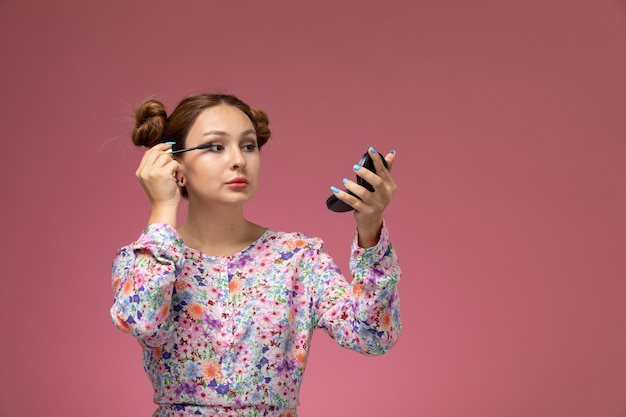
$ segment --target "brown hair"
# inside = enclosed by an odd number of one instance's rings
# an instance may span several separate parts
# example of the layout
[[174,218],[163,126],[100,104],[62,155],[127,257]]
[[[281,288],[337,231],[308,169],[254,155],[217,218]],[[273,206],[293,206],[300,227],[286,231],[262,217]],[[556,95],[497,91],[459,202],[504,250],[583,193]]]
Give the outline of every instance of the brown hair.
[[185,148],[185,139],[192,125],[203,110],[217,105],[224,104],[236,107],[248,116],[256,131],[259,150],[269,139],[271,135],[269,127],[269,119],[266,113],[259,109],[250,108],[247,104],[235,96],[222,94],[196,94],[182,100],[168,117],[164,106],[159,100],[148,99],[141,103],[135,110],[135,117],[136,123],[132,133],[132,142],[138,146],[152,147],[159,143],[170,142],[177,142],[172,146],[173,150]]

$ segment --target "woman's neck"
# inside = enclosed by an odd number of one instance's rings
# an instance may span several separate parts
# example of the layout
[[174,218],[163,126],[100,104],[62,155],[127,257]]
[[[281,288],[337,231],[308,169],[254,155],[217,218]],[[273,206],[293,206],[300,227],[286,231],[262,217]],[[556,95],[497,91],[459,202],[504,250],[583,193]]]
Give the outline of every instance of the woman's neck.
[[260,226],[250,222],[244,218],[242,207],[220,207],[193,209],[190,205],[186,221],[178,230],[186,246],[213,256],[227,256],[238,252],[247,247],[261,236],[265,229]]

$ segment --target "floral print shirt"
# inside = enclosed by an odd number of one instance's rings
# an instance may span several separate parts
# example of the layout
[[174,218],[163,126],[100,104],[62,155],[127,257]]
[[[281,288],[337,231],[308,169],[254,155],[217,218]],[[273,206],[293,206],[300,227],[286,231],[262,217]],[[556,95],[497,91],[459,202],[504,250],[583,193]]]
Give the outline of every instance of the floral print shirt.
[[243,250],[231,256],[214,257],[186,246],[175,229],[165,224],[152,224],[145,229],[137,241],[119,250],[113,263],[112,278],[114,302],[110,312],[114,324],[123,331],[131,334],[140,342],[145,370],[153,385],[155,403],[159,406],[153,416],[238,416],[295,417],[300,386],[314,329],[324,329],[339,345],[369,355],[383,354],[397,341],[401,330],[397,285],[400,277],[400,270],[385,224],[377,246],[361,249],[354,238],[350,262],[353,279],[349,284],[324,248],[322,240],[297,233],[274,232],[266,229],[259,239]]

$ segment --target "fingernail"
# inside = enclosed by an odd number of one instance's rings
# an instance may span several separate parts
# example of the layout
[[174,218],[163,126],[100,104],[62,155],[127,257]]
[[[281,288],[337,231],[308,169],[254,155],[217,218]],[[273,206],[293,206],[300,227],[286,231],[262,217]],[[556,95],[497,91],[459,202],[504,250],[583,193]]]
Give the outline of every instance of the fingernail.
[[396,154],[396,150],[391,149],[393,150],[390,151],[391,153],[392,154],[395,156]]
[[338,193],[339,191],[339,189],[335,188],[337,187],[331,186],[330,188],[333,193]]
[[370,146],[369,151],[372,153],[376,153],[376,149],[375,151],[374,147]]
[[359,165],[354,165],[353,168],[356,172],[357,171],[362,167]]
[[176,142],[171,142],[172,141],[168,142],[165,142],[166,145],[170,145],[171,146],[176,144]]
[[344,184],[347,184],[348,183],[348,179],[347,178],[343,178],[343,180],[342,180]]
[[166,150],[165,151],[166,154],[171,154],[172,153],[172,149],[168,149]]

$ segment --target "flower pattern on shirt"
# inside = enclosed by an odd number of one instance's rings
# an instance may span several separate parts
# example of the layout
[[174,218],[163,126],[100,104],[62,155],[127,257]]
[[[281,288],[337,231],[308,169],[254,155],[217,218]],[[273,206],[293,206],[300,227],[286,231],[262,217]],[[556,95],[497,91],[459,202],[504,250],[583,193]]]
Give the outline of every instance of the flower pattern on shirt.
[[119,250],[113,264],[112,280],[114,295],[111,317],[118,328],[136,337],[142,347],[144,368],[153,385],[155,402],[159,407],[154,416],[190,416],[194,415],[295,417],[300,385],[306,365],[313,330],[322,328],[342,346],[369,355],[383,355],[397,340],[401,331],[397,286],[400,276],[400,269],[385,226],[377,246],[365,249],[358,247],[356,237],[353,242],[350,263],[353,280],[349,284],[324,248],[322,240],[297,233],[265,231],[261,237],[247,248],[231,256],[214,257],[185,246],[176,230],[164,224],[154,224],[147,227],[137,241]]

